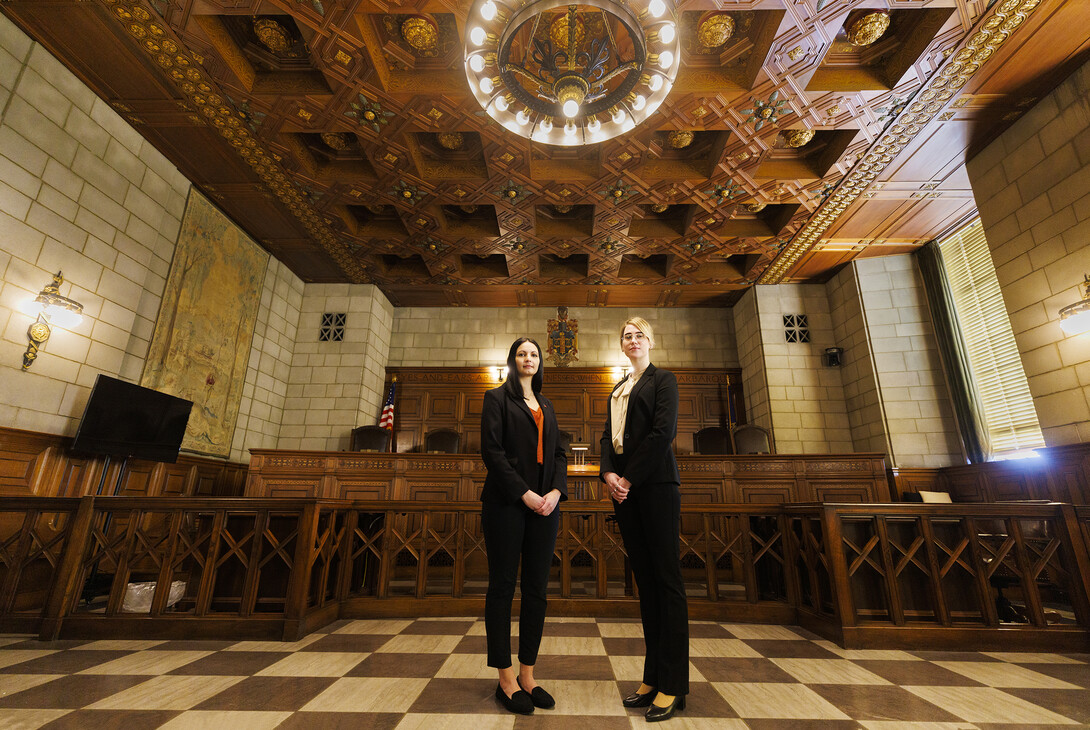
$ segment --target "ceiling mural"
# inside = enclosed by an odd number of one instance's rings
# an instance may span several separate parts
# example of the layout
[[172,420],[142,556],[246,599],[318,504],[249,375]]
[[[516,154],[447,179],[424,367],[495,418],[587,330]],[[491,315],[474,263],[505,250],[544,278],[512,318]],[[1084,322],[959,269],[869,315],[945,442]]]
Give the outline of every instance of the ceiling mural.
[[586,0],[585,4],[419,0],[50,0],[5,0],[0,9],[73,70],[266,249],[307,282],[375,283],[399,306],[728,306],[753,284],[824,281],[854,258],[907,253],[973,215],[975,206],[963,163],[1089,57],[1090,4],[1047,0],[758,0],[746,1]]

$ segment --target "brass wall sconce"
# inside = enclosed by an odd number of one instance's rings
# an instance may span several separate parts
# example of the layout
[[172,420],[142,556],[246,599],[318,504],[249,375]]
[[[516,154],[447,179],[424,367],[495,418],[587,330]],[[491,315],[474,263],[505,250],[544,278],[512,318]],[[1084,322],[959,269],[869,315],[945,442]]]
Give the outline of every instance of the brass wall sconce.
[[1064,332],[1069,335],[1081,334],[1090,330],[1090,275],[1084,275],[1084,280],[1080,285],[1082,292],[1082,300],[1059,309],[1060,325]]
[[37,357],[38,350],[51,335],[50,325],[70,329],[79,325],[82,320],[83,305],[60,294],[59,287],[63,282],[62,273],[58,271],[53,277],[51,281],[25,309],[27,313],[36,316],[36,321],[30,325],[27,332],[29,341],[28,347],[23,356],[22,370],[28,370]]

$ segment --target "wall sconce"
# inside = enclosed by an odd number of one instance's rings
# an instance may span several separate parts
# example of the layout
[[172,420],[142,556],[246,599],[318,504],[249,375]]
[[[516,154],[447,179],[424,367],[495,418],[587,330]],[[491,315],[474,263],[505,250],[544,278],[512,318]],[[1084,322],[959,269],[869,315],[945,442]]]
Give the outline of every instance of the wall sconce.
[[843,349],[838,347],[825,348],[825,349],[822,355],[822,362],[825,367],[839,367],[842,363],[842,359]]
[[58,271],[53,277],[51,283],[41,290],[38,296],[23,309],[26,313],[36,316],[36,321],[30,325],[27,332],[29,341],[28,347],[23,357],[22,369],[27,370],[33,363],[42,344],[49,339],[51,332],[50,325],[71,329],[79,325],[82,320],[83,305],[60,294],[59,287],[63,282],[62,273]]
[[495,379],[496,377],[497,382],[502,382],[507,378],[508,368],[505,366],[496,366],[494,369]]
[[1067,335],[1075,335],[1090,331],[1090,275],[1084,275],[1084,281],[1079,285],[1082,289],[1082,300],[1073,304],[1065,306],[1059,310],[1061,328]]

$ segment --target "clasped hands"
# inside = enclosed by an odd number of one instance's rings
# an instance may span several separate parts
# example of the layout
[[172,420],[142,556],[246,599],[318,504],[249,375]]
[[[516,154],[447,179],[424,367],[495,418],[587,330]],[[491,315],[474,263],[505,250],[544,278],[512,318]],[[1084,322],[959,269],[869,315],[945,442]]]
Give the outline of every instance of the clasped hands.
[[630,481],[613,472],[607,472],[602,476],[607,488],[609,496],[618,503],[623,502],[626,498],[632,485]]
[[542,516],[548,516],[554,511],[560,499],[560,494],[559,490],[554,489],[543,496],[529,490],[523,493],[522,500],[533,512]]

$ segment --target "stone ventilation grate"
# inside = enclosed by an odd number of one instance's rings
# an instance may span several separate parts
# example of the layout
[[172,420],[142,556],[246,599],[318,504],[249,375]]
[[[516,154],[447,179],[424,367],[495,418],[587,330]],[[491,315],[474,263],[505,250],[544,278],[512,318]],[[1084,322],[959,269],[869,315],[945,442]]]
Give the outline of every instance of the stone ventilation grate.
[[319,334],[319,342],[343,342],[346,319],[346,313],[323,313]]
[[786,342],[791,343],[806,343],[810,341],[810,336],[806,314],[791,314],[783,316],[783,320]]

